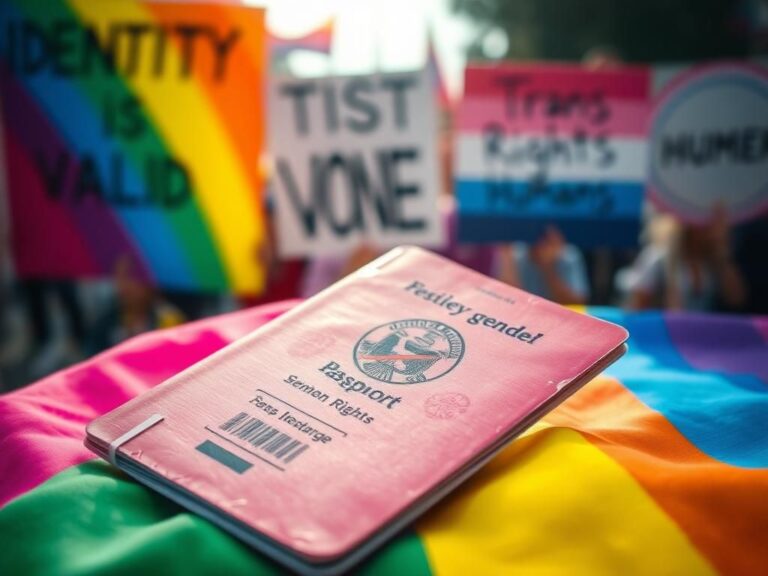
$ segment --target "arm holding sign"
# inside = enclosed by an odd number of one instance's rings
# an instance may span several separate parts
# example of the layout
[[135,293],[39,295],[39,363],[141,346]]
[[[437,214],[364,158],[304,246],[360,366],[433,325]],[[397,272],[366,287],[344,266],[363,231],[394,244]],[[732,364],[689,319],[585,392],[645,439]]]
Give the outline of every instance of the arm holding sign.
[[363,243],[356,247],[347,259],[339,277],[337,280],[342,278],[354,272],[363,266],[367,264],[382,254],[382,251],[376,249],[367,243]]
[[568,244],[556,228],[551,227],[537,243],[529,247],[520,243],[500,247],[498,252],[497,277],[504,282],[561,304],[584,304],[587,300],[589,288],[583,259],[576,248]]
[[549,226],[544,235],[530,250],[530,256],[533,263],[539,269],[552,300],[562,304],[585,304],[587,300],[587,281],[583,261],[580,255],[576,249],[569,250],[564,238],[557,228]]
[[628,306],[633,309],[656,308],[660,307],[673,310],[714,310],[719,302],[730,309],[742,309],[746,302],[746,286],[730,255],[729,227],[723,206],[717,206],[711,221],[704,225],[676,223],[661,246],[648,245],[641,253],[633,267]]
[[501,281],[512,286],[521,287],[522,285],[513,245],[509,244],[505,244],[498,247],[498,261],[496,273],[496,277]]
[[631,310],[641,310],[666,307],[666,299],[664,294],[665,278],[665,270],[668,248],[650,244],[643,248],[627,271],[626,284],[627,296],[625,306]]

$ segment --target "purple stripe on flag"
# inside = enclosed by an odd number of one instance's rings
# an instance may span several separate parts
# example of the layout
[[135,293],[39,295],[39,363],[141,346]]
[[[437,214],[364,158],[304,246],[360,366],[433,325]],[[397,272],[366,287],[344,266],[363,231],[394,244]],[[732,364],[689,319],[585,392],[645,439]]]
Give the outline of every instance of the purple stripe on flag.
[[694,369],[712,370],[735,375],[740,374],[748,374],[756,376],[768,385],[768,321],[758,320],[749,323],[743,317],[687,314],[686,315],[666,314],[666,321],[670,336],[678,351]]
[[754,318],[753,321],[755,328],[763,337],[768,346],[768,317],[760,317],[758,318]]
[[[91,252],[92,256],[104,273],[108,274],[112,272],[116,258],[124,254],[132,258],[134,265],[138,268],[134,271],[141,279],[149,281],[151,276],[142,259],[109,206],[96,199],[88,198],[75,204],[67,197],[60,203],[71,215]],[[61,153],[70,154],[69,146],[64,142],[46,117],[27,93],[18,83],[7,75],[3,75],[4,86],[3,95],[7,99],[4,107],[8,128],[30,154],[42,154],[53,170]],[[78,159],[74,159],[68,169],[67,182],[71,182],[73,175],[80,165]],[[36,164],[37,159],[32,156],[31,161]]]

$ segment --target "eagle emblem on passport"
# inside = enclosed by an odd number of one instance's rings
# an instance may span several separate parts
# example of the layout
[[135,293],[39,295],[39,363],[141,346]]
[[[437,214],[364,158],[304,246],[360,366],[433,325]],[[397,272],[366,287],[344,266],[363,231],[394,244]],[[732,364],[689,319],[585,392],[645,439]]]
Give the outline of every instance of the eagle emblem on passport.
[[368,376],[380,381],[393,384],[412,384],[426,382],[442,377],[458,365],[464,355],[465,345],[463,338],[458,331],[442,322],[422,319],[407,319],[392,322],[376,327],[365,334],[356,344],[353,355],[357,367]]

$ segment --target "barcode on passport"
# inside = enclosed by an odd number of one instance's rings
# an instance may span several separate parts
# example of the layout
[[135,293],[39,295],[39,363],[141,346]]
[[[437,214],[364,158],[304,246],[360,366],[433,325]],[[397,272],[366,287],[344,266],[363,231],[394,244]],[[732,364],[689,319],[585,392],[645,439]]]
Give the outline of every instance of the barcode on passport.
[[307,449],[309,445],[301,442],[271,426],[259,419],[251,416],[244,412],[241,412],[219,426],[220,429],[248,443],[261,451],[271,455],[282,462],[287,463],[292,461]]

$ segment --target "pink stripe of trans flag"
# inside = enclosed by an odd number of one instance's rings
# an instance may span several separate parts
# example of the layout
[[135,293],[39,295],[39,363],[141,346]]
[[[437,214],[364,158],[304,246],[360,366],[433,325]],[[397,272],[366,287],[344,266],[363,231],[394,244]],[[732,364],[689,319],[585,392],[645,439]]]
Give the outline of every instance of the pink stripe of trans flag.
[[148,333],[129,340],[89,360],[52,375],[28,387],[0,396],[0,468],[0,506],[31,489],[68,467],[79,464],[95,456],[83,446],[86,424],[96,417],[109,411],[287,311],[297,301],[286,301],[195,322],[177,328]]

